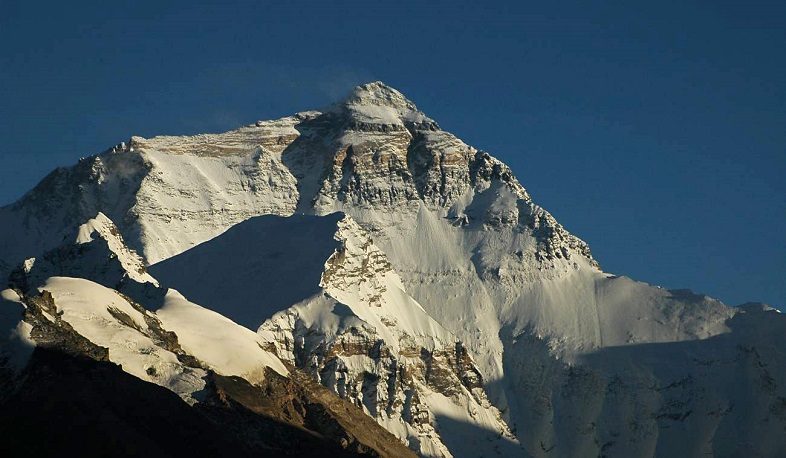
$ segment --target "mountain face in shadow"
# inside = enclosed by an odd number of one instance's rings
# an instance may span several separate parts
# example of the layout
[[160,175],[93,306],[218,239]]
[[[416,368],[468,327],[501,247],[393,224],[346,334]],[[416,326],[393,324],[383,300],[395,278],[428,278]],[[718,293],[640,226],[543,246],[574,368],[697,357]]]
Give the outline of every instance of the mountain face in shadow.
[[340,244],[334,239],[336,224],[344,215],[338,213],[322,217],[301,215],[286,217],[271,215],[255,217],[234,226],[224,233],[185,252],[161,262],[149,268],[150,273],[161,282],[178,290],[190,299],[215,311],[252,330],[256,330],[262,322],[274,314],[319,292],[319,285],[325,262]]
[[[24,381],[10,392],[7,384],[0,405],[0,425],[4,438],[0,445],[3,456],[74,456],[95,457],[118,456],[177,457],[181,456],[208,457],[225,456],[242,457],[319,456],[360,456],[344,450],[332,441],[268,416],[255,414],[240,407],[213,405],[209,407],[191,407],[168,389],[142,381],[113,364],[64,354],[54,350],[36,349],[25,371]],[[245,435],[255,431],[264,432],[251,440]]]

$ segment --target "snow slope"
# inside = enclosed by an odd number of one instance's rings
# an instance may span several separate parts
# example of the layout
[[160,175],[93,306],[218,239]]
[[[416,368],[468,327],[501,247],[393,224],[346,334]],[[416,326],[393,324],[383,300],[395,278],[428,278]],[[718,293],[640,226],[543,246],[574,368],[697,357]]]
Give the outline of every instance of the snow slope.
[[239,375],[253,384],[264,378],[265,368],[271,368],[281,375],[286,375],[290,372],[272,352],[262,349],[272,342],[263,340],[255,333],[237,324],[225,317],[215,312],[188,301],[177,291],[170,289],[167,293],[164,305],[155,314],[160,320],[164,328],[176,333],[181,347],[188,353],[195,356],[213,370],[224,375]]
[[161,334],[141,307],[135,307],[115,291],[84,279],[61,277],[52,277],[38,289],[51,293],[58,314],[50,317],[52,321],[63,320],[72,326],[75,331],[93,343],[109,350],[109,360],[122,366],[124,371],[138,378],[169,388],[190,403],[197,402],[200,391],[204,388],[204,370],[187,366],[180,361],[175,353],[161,344]]
[[[61,320],[67,323],[79,334],[94,344],[108,349],[109,360],[122,366],[124,371],[140,379],[167,387],[190,402],[198,401],[198,392],[204,388],[205,369],[210,369],[222,375],[239,376],[253,383],[262,381],[267,367],[285,376],[290,372],[275,355],[262,347],[270,347],[271,342],[265,341],[257,334],[212,311],[191,303],[175,290],[168,290],[163,307],[155,313],[148,311],[116,291],[82,278],[50,277],[37,289],[50,294],[56,309],[43,315],[53,323]],[[18,309],[16,318],[10,317],[7,321],[19,329],[18,323],[24,323]],[[13,300],[14,293],[10,288],[2,293]],[[198,363],[183,358],[184,355],[195,357]]]

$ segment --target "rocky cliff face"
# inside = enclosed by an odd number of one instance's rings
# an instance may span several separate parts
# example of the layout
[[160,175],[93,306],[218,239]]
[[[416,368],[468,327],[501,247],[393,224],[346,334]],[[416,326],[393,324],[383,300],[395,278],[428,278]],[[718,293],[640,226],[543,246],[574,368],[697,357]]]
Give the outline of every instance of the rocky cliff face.
[[[746,450],[768,456],[786,448],[778,400],[786,397],[786,376],[776,344],[786,324],[778,312],[728,307],[713,299],[683,291],[671,291],[602,272],[585,243],[565,230],[548,212],[536,205],[506,165],[443,131],[399,92],[379,82],[357,87],[348,98],[322,111],[311,111],[274,121],[261,121],[227,133],[181,137],[135,138],[106,152],[54,172],[16,204],[0,209],[0,265],[7,272],[32,257],[40,260],[79,224],[103,211],[164,284],[177,286],[190,298],[254,330],[261,325],[279,356],[354,403],[423,453],[473,454],[462,446],[468,423],[503,436],[488,443],[486,452],[504,442],[505,432],[493,413],[496,409],[528,454],[540,456],[688,454],[732,454]],[[171,319],[198,312],[171,296]],[[192,279],[160,276],[179,271],[190,271]]]

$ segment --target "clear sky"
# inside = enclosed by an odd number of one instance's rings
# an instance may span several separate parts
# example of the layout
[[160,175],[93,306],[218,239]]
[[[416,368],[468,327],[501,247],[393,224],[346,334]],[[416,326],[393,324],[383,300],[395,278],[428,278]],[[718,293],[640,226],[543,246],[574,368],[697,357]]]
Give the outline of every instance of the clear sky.
[[360,83],[379,79],[400,90],[446,130],[508,163],[533,197],[571,231],[586,240],[605,270],[671,288],[690,288],[734,305],[750,300],[786,306],[786,1],[668,1],[440,2],[154,1],[48,2],[0,1],[0,205],[16,200],[55,167],[101,151],[133,135],[186,134],[223,131],[261,119],[271,119],[330,104]]

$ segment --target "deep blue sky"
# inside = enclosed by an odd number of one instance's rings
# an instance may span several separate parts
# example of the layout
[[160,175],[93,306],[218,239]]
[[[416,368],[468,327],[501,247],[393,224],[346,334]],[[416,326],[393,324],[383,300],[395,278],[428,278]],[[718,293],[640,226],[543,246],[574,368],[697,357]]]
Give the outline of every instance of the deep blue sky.
[[786,1],[520,2],[469,5],[458,2],[334,2],[144,2],[39,2],[4,0],[0,4],[0,205],[16,200],[55,166],[67,165],[135,135],[184,134],[221,131],[260,119],[275,118],[329,104],[363,81],[381,80],[399,89],[445,129],[508,163],[534,198],[570,230],[586,240],[605,270],[671,288],[688,287],[736,305],[749,299],[786,307]]

